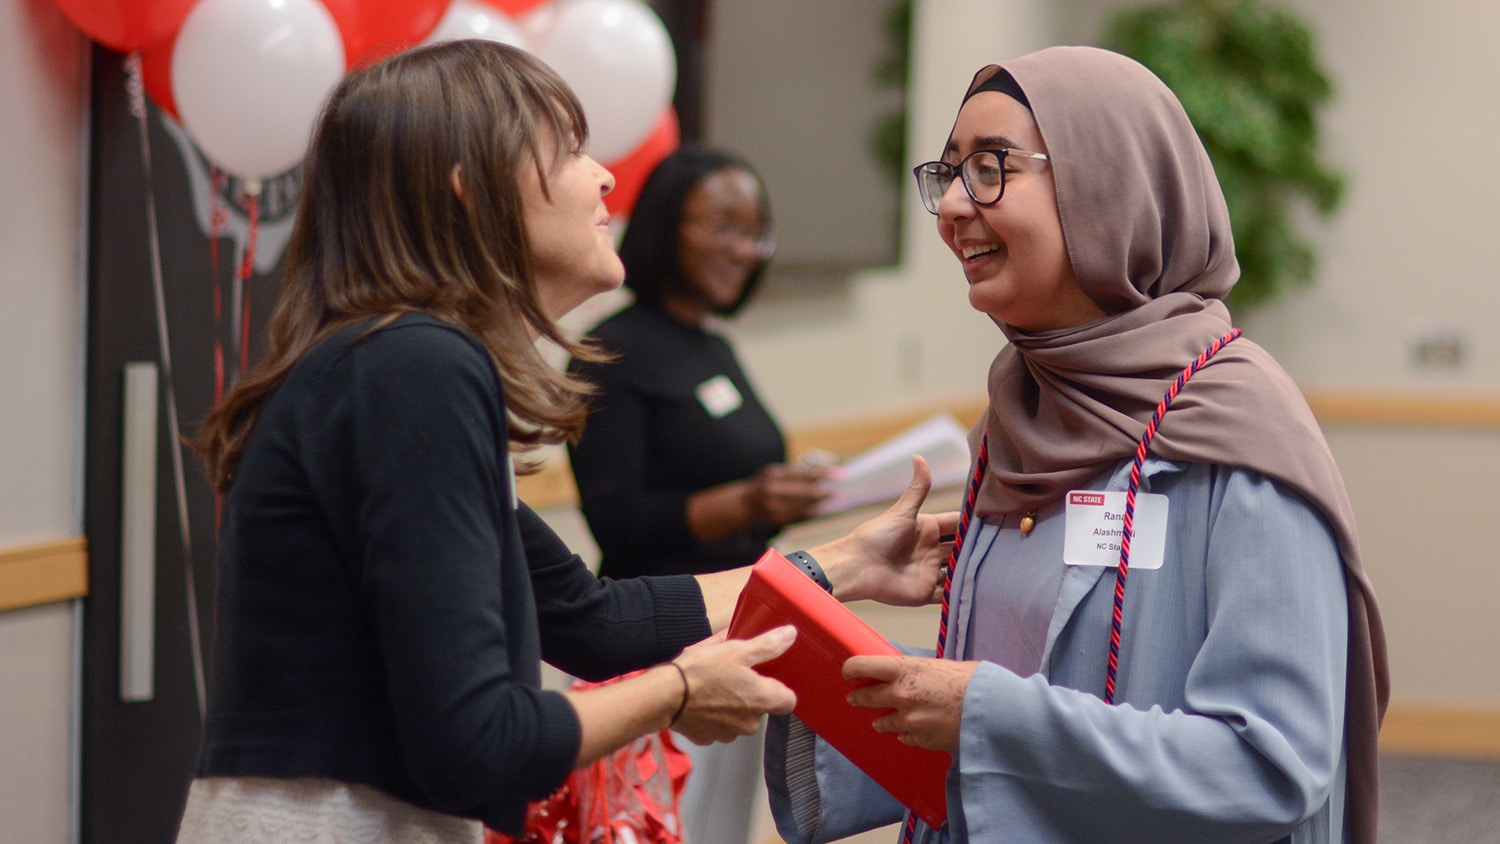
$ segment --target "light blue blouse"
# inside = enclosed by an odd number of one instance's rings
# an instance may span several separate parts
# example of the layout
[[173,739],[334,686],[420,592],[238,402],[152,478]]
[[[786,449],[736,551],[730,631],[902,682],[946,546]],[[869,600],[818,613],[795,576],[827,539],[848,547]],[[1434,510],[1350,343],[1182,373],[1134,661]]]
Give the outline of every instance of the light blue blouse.
[[[1063,516],[1058,506],[1042,512],[1033,534],[1023,537],[1013,524],[974,522],[955,580],[949,653],[981,660],[966,691],[956,760],[947,777],[949,824],[941,831],[919,828],[918,842],[1287,842],[1303,844],[1344,841],[1344,712],[1348,593],[1334,537],[1322,515],[1288,488],[1254,471],[1148,459],[1141,490],[1167,495],[1169,507],[1165,561],[1160,570],[1132,569],[1127,585],[1115,706],[1103,703],[1115,577],[1114,567],[1062,566]],[[767,782],[778,830],[789,844],[828,842],[900,820],[904,811],[886,793],[793,718],[772,718],[767,737]],[[992,638],[1010,628],[981,617],[989,606],[1021,611],[1014,595],[1000,595],[1014,583],[1030,590],[1025,602],[1053,602],[1037,665],[1025,666],[1028,650],[997,643]],[[1125,489],[1129,462],[1101,480],[1103,490]]]

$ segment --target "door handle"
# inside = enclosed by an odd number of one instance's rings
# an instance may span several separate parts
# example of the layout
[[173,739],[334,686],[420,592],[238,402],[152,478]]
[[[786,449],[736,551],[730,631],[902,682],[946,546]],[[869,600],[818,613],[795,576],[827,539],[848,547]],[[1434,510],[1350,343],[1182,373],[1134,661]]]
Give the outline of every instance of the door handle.
[[119,691],[122,702],[145,702],[154,698],[154,646],[155,624],[157,473],[159,366],[152,361],[131,361],[124,365],[121,514],[120,661]]

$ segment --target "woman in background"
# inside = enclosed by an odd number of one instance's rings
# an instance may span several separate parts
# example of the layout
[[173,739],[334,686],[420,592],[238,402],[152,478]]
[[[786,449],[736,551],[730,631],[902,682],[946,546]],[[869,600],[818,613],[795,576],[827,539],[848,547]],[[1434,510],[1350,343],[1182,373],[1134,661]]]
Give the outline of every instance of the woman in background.
[[[591,337],[612,358],[604,362],[574,359],[570,373],[595,385],[597,394],[585,433],[568,449],[584,515],[601,552],[600,575],[611,578],[707,572],[745,565],[759,558],[783,525],[807,518],[828,494],[820,485],[828,468],[789,466],[782,431],[758,398],[727,340],[712,329],[711,319],[738,313],[755,293],[773,249],[770,212],[761,180],[746,162],[723,151],[687,145],[663,160],[647,179],[633,209],[619,251],[636,301],[590,331]],[[690,844],[745,842],[761,771],[759,736],[724,746],[689,749],[695,763],[682,801]]]
[[[793,693],[751,669],[790,644],[787,628],[747,642],[699,641],[725,626],[748,571],[601,582],[515,494],[516,458],[531,447],[577,436],[585,416],[587,390],[546,363],[534,341],[545,336],[586,357],[563,337],[555,320],[584,300],[623,282],[603,199],[615,184],[611,174],[583,153],[588,129],[577,98],[553,71],[523,51],[490,41],[454,41],[407,52],[348,74],[325,106],[305,166],[304,184],[265,360],[238,382],[208,418],[197,443],[224,503],[217,571],[217,620],[208,719],[178,838],[179,844],[295,841],[479,843],[485,826],[519,836],[529,801],[548,796],[569,773],[645,734],[672,727],[697,742],[724,741],[756,729],[764,712],[790,710]],[[917,603],[931,598],[939,520],[914,515],[925,488],[922,465],[902,506],[815,552],[847,594]],[[560,692],[540,688],[541,659],[581,677],[601,679],[649,667],[640,675],[596,690]],[[851,574],[860,561],[900,558],[897,566]]]
[[634,206],[619,251],[634,302],[590,331],[590,337],[612,358],[603,362],[573,359],[571,373],[596,385],[596,399],[584,436],[568,450],[584,514],[601,551],[600,575],[615,578],[664,573],[707,572],[754,562],[783,525],[807,518],[828,493],[819,486],[828,469],[786,466],[786,446],[779,427],[758,398],[727,340],[712,329],[711,318],[737,314],[755,293],[773,249],[770,213],[760,180],[746,162],[721,151],[686,145],[662,161],[648,178]]

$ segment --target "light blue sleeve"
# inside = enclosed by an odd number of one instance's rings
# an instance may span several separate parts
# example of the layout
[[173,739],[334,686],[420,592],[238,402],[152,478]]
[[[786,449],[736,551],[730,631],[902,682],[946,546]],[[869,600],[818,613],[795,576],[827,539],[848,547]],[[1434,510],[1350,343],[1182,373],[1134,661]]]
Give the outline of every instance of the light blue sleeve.
[[1167,562],[1161,570],[1130,573],[1124,627],[1131,674],[1122,662],[1120,705],[1109,706],[1101,699],[1114,577],[1107,574],[1069,622],[1075,632],[1052,653],[1051,676],[1022,677],[989,662],[974,672],[965,697],[957,761],[963,820],[970,840],[1201,842],[1342,840],[1342,778],[1347,626],[1346,582],[1334,538],[1322,516],[1289,489],[1253,472],[1199,466],[1172,489]]
[[[905,808],[877,783],[794,716],[772,716],[768,718],[765,748],[765,777],[771,811],[777,830],[786,844],[823,844],[903,820]],[[900,647],[908,655],[932,656],[934,651]]]

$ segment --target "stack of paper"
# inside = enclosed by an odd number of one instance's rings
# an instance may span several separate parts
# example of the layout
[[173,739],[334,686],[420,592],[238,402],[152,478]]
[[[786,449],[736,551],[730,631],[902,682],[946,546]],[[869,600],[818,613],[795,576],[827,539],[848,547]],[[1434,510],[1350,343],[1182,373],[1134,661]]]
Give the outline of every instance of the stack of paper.
[[844,462],[839,477],[830,483],[835,493],[820,506],[817,514],[826,515],[876,503],[889,504],[897,499],[911,481],[911,459],[914,454],[922,455],[931,467],[934,489],[961,485],[966,479],[970,466],[970,454],[966,431],[949,414],[939,414]]

